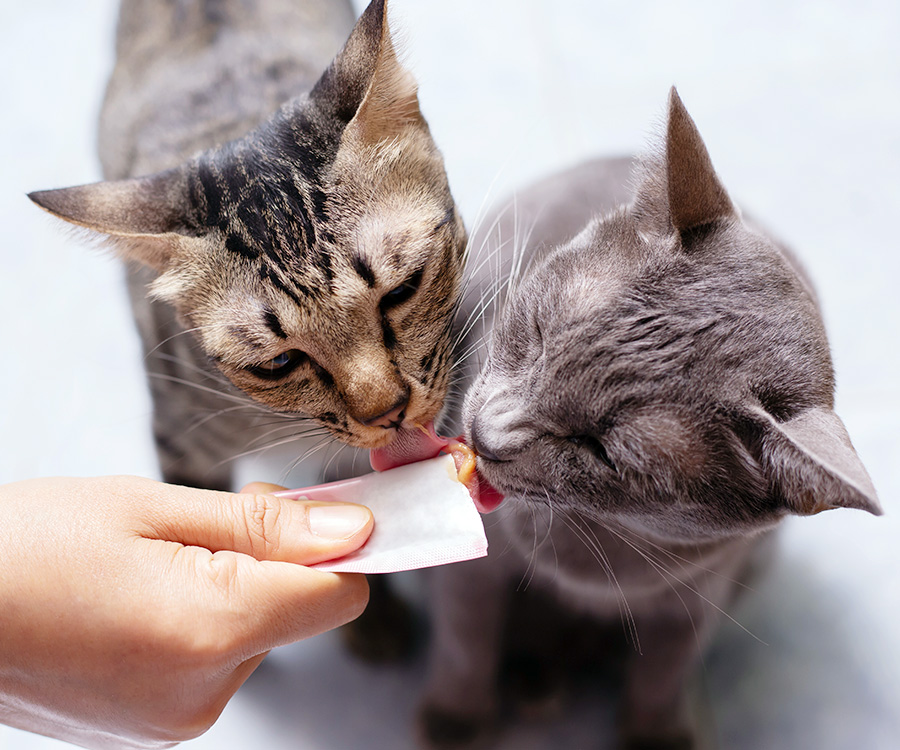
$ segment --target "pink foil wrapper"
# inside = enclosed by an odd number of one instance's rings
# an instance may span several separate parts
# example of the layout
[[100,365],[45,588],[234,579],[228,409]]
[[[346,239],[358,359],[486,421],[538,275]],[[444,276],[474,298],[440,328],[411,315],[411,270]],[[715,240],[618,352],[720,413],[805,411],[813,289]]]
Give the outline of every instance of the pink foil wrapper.
[[311,566],[316,569],[333,572],[353,572],[371,574],[396,572],[436,566],[487,556],[487,542],[482,519],[468,491],[457,479],[455,464],[451,456],[442,456],[343,481],[276,493],[282,497],[323,501],[341,501],[358,503],[371,508],[375,521],[374,531],[363,548],[345,557]]

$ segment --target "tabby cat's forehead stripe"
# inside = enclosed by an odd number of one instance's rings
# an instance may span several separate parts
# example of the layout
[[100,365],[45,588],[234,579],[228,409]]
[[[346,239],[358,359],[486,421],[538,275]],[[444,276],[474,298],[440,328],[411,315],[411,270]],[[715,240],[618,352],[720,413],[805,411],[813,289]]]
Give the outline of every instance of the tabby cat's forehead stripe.
[[276,272],[266,264],[260,266],[259,273],[261,279],[266,282],[270,283],[276,288],[285,294],[299,307],[303,306],[301,299],[295,291],[285,284]]
[[292,110],[282,111],[251,139],[222,149],[201,159],[189,187],[192,202],[200,224],[221,229],[227,235],[226,248],[248,258],[258,257],[275,267],[272,274],[262,274],[265,278],[279,279],[282,292],[289,286],[303,287],[302,294],[309,293],[309,284],[292,284],[301,268],[318,270],[322,276],[313,285],[331,291],[335,274],[329,252],[319,245],[334,243],[334,237],[326,228],[329,222],[328,197],[320,182],[336,156],[344,123],[324,116],[310,100],[300,100]]
[[205,160],[201,160],[198,166],[197,174],[203,190],[203,196],[205,200],[205,224],[210,227],[219,225],[220,221],[221,205],[220,192],[215,176],[212,171],[211,167]]
[[271,135],[274,152],[288,159],[297,172],[310,184],[318,183],[326,170],[334,162],[340,141],[340,135],[343,130],[344,122],[330,123],[333,132],[323,132],[323,126],[312,119],[307,109],[288,114],[286,121],[273,129]]
[[236,234],[229,234],[226,239],[225,245],[228,250],[243,256],[254,260],[259,257],[259,251],[248,246],[240,236]]
[[264,313],[264,321],[268,328],[279,338],[286,340],[287,336],[276,314],[271,310],[267,309]]
[[243,160],[236,160],[221,171],[220,188],[221,192],[226,196],[228,201],[232,203],[237,203],[242,199],[246,192],[249,182],[249,178],[245,170],[245,164]]
[[374,288],[376,281],[374,273],[368,263],[364,258],[357,254],[354,256],[352,261],[353,267],[356,272],[366,283],[369,288]]
[[334,274],[331,253],[325,248],[314,254],[313,260],[316,266],[323,274],[328,292],[333,294],[333,286]]

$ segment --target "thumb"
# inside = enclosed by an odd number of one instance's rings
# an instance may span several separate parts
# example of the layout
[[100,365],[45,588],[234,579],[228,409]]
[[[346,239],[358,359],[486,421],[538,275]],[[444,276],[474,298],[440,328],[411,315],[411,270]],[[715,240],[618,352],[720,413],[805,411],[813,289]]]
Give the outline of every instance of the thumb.
[[297,501],[254,492],[237,494],[162,485],[167,489],[153,506],[153,516],[146,520],[152,536],[161,540],[205,548],[213,552],[226,550],[250,555],[258,560],[287,562],[308,565],[344,556],[356,550],[366,542],[375,524],[368,507],[349,503]]

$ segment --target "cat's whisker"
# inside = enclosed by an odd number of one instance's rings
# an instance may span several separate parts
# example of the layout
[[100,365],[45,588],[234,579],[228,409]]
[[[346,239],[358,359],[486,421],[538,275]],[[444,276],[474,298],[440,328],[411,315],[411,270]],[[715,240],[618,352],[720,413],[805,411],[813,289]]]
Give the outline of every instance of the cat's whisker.
[[[162,340],[145,355],[144,359],[147,360],[152,356],[161,356],[157,351],[175,339],[185,335],[207,330],[226,330],[229,326],[234,324],[234,320],[227,323],[212,323],[181,330]],[[240,311],[240,316],[245,316],[245,311]]]
[[623,589],[620,584],[613,567],[600,541],[587,523],[583,525],[578,520],[587,520],[568,513],[562,513],[561,517],[568,527],[580,538],[606,575],[618,593],[616,600],[622,622],[628,637],[637,653],[642,653],[635,619]]
[[555,519],[557,514],[555,505],[549,492],[545,490],[545,495],[546,507],[549,512],[549,517],[547,521],[546,541],[549,541],[554,554],[554,575],[558,574],[559,570],[559,558],[552,532]]
[[207,379],[220,384],[226,388],[233,388],[232,384],[223,376],[218,376],[212,371],[197,365],[183,358],[172,355],[162,352],[157,352],[153,355],[155,360],[168,361],[180,367],[184,367],[191,371]]
[[[499,220],[499,217],[495,218],[490,231],[481,234],[481,228],[482,222],[486,219],[489,214],[489,207],[491,203],[491,197],[497,182],[510,161],[511,155],[498,169],[495,174],[484,195],[474,218],[469,236],[472,237],[479,235],[483,238],[479,249],[482,249],[488,240],[494,227]],[[465,259],[468,264],[471,241],[466,245]]]
[[518,236],[523,225],[518,221],[515,222],[514,227],[513,253],[512,270],[506,283],[508,295],[514,294],[520,280],[527,272],[531,265],[536,259],[536,254],[532,253],[528,258],[525,249],[529,246],[541,212],[539,211],[522,237]]
[[[647,542],[642,538],[638,538],[631,532],[633,538],[629,539],[622,529],[615,529],[612,524],[604,526],[644,559],[659,573],[682,603],[693,624],[693,618],[686,602],[676,588],[676,584],[683,587],[688,591],[696,596],[743,631],[762,645],[769,645],[742,624],[728,612],[702,593],[693,585],[677,576],[656,558],[640,546],[639,542]],[[702,644],[695,627],[695,635],[697,639],[698,648],[702,650]]]
[[[484,294],[497,285],[499,281],[499,270],[491,272],[487,284],[480,274],[484,267],[500,257],[502,249],[502,245],[494,249],[482,259],[480,260],[475,268],[470,267],[464,281],[460,299],[462,303],[467,303],[474,291],[478,291],[480,296],[484,297]],[[478,280],[478,287],[473,286]],[[487,286],[487,291],[482,287]]]
[[254,409],[262,413],[273,413],[269,409],[260,404],[257,404],[247,397],[236,394],[228,393],[182,378],[162,373],[149,372],[148,377],[182,385],[207,393],[231,402],[241,404]]
[[695,561],[690,560],[671,551],[647,538],[639,537],[631,530],[620,527],[619,531],[623,533],[630,533],[642,543],[648,545],[667,557],[673,562],[678,564],[679,568],[684,571],[688,565],[698,571],[709,574],[721,579],[730,585],[751,592],[755,590],[752,587],[741,581],[712,568],[703,565]]
[[683,586],[689,591],[705,599],[702,595],[685,582],[680,580],[645,551],[609,526],[606,528],[621,540],[642,558],[657,572],[681,603],[690,621],[698,651],[698,653],[702,653],[702,642],[692,613],[681,593],[675,585],[677,583]]
[[228,414],[250,410],[255,408],[255,405],[247,404],[238,404],[238,405],[213,411],[196,419],[186,428],[185,433],[189,433],[200,428],[204,425],[213,420]]
[[[458,346],[471,332],[478,323],[485,317],[492,306],[496,306],[498,300],[503,295],[506,282],[500,281],[495,273],[490,284],[480,290],[480,296],[478,302],[474,305],[465,322],[460,328],[455,344]],[[487,347],[489,343],[489,336],[477,342],[479,346]]]
[[317,453],[329,446],[332,442],[330,436],[326,435],[320,440],[305,450],[299,457],[292,461],[284,472],[283,476],[285,477],[292,471],[305,461],[309,460]]
[[326,429],[320,426],[308,426],[303,430],[296,430],[297,424],[286,424],[269,430],[246,443],[246,447],[250,448],[266,442],[275,437],[280,433],[286,430],[294,430],[289,434],[297,440],[322,437],[330,434]]
[[[486,265],[501,257],[505,242],[491,242],[491,236],[497,231],[503,216],[502,211],[495,218],[490,228],[481,236],[481,240],[476,249],[471,238],[466,248],[466,264],[467,272],[464,278],[463,284],[464,294],[464,300],[469,287],[474,280],[482,278],[480,273]],[[498,266],[497,272],[491,274],[490,278],[495,281],[500,275]],[[490,248],[489,252],[484,252],[486,247]],[[477,264],[472,268],[473,263]]]
[[539,548],[537,540],[538,535],[536,514],[533,506],[529,506],[532,518],[533,538],[533,543],[532,552],[525,570],[516,588],[517,591],[526,591],[530,586],[537,569],[537,552]]
[[[466,361],[478,355],[483,351],[483,347],[477,344],[473,344],[460,354],[458,356],[455,362],[455,366],[459,368],[466,363]],[[453,373],[461,378],[465,377],[464,373]]]
[[[252,455],[261,455],[269,451],[282,446],[308,439],[308,436],[304,433],[297,433],[274,441],[233,455],[215,464],[213,468],[218,468],[223,465]],[[328,440],[331,437],[326,433],[324,439]]]
[[[332,446],[334,450],[330,458],[325,463],[323,469],[323,474],[327,475],[331,467],[334,463],[349,447],[344,444],[337,443],[333,443]],[[355,469],[355,461],[358,456],[354,455],[353,463]]]
[[[489,308],[491,301],[482,299],[465,325],[460,332],[453,348],[457,348],[471,332],[484,316]],[[480,339],[469,345],[477,349],[486,348],[487,343],[484,339]]]

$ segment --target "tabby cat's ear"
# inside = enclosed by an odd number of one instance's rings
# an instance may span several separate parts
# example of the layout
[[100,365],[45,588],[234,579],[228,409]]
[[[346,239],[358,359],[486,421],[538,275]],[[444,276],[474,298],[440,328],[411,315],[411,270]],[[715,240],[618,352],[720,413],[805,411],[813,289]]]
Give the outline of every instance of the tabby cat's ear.
[[783,422],[777,421],[761,407],[754,407],[747,417],[749,430],[743,430],[745,438],[749,435],[748,446],[761,465],[771,486],[790,512],[801,515],[811,515],[822,511],[844,507],[864,510],[881,516],[882,510],[872,481],[853,447],[843,422],[832,410],[824,408],[810,408]]
[[681,235],[692,229],[711,224],[720,219],[737,215],[736,210],[714,169],[706,147],[695,124],[673,86],[669,95],[666,128],[662,152],[646,160],[643,176],[636,199],[636,214],[643,223],[660,231],[674,231]]
[[406,125],[424,123],[419,107],[416,82],[412,76],[399,62],[391,37],[388,23],[387,0],[372,0],[357,22],[347,42],[310,93],[310,98],[321,109],[344,123],[365,142],[376,143],[393,137]]
[[167,267],[177,241],[190,232],[184,215],[184,206],[189,204],[187,193],[187,176],[184,168],[176,168],[156,174],[133,179],[102,182],[66,188],[33,192],[27,195],[32,201],[52,214],[70,223],[109,236],[118,254],[126,259],[139,262],[161,271]]

